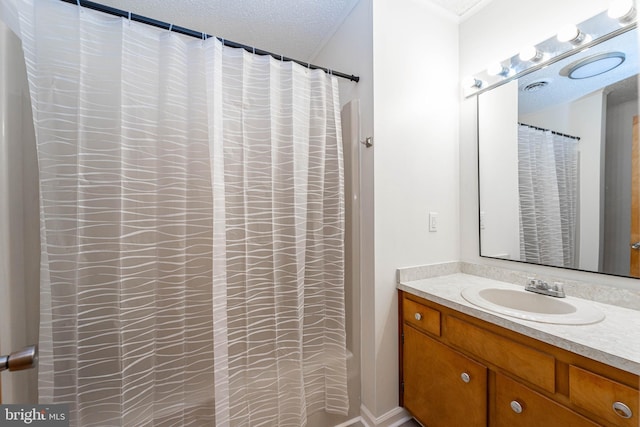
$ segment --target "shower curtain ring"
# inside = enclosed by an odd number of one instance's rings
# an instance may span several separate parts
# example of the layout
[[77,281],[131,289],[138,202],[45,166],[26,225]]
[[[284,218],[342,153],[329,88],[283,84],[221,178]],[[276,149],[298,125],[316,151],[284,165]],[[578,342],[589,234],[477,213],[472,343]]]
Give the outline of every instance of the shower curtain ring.
[[80,7],[81,7],[81,0],[77,0],[77,6]]
[[130,10],[128,13],[128,17],[129,25],[131,24],[131,20],[132,14]]
[[168,29],[169,32],[172,32],[173,30],[173,25],[171,22]]

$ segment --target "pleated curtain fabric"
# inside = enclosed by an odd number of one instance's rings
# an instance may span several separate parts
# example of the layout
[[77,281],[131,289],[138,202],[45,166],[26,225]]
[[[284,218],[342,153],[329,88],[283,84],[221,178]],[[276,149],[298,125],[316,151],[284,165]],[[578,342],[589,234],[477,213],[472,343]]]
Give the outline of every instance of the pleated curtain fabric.
[[72,426],[304,426],[309,414],[319,411],[347,414],[344,284],[344,201],[338,87],[335,77],[294,64],[222,46],[218,39],[197,40],[54,0],[13,0],[25,53],[37,139],[41,212],[41,296],[39,392],[41,402],[70,404]]
[[579,176],[578,161],[578,143],[576,139],[523,125],[518,125],[518,154],[520,217],[520,253],[523,261],[563,267],[577,268],[578,191]]

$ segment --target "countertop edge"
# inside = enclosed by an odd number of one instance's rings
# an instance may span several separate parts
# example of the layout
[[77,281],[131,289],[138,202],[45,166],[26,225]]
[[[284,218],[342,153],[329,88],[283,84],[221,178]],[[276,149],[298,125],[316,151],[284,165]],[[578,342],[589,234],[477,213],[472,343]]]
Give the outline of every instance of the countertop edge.
[[412,286],[411,282],[401,282],[397,284],[397,289],[471,316],[495,325],[524,335],[562,349],[636,375],[640,375],[640,363],[597,348],[591,347],[564,337],[540,330],[515,321],[509,317],[487,311],[481,308],[461,303]]

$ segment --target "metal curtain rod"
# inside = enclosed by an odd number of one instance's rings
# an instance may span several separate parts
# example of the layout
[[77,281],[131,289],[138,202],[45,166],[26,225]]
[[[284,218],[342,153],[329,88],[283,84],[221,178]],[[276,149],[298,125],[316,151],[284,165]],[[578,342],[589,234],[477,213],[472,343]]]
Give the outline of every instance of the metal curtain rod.
[[[86,0],[60,0],[69,3],[108,14],[129,19],[138,22],[164,29],[188,36],[201,39],[206,39],[214,36],[201,32],[168,23],[101,4]],[[217,37],[225,46],[244,49],[252,53],[260,55],[269,55],[276,59],[284,61],[291,61],[308,68],[322,70],[326,73],[350,80],[350,81],[359,82],[359,76],[351,75],[315,65],[260,49],[218,37]]]
[[542,131],[547,131],[552,133],[553,134],[577,140],[579,141],[581,138],[579,137],[561,133],[552,130],[539,127],[523,123],[518,122],[518,126],[519,125],[531,128]]

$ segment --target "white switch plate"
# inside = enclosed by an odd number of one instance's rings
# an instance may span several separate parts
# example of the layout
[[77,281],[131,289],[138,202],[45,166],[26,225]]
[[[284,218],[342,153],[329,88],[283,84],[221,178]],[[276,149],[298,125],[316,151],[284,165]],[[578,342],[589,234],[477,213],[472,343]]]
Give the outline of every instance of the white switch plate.
[[438,213],[436,212],[429,212],[429,231],[432,232],[437,232],[438,224]]

